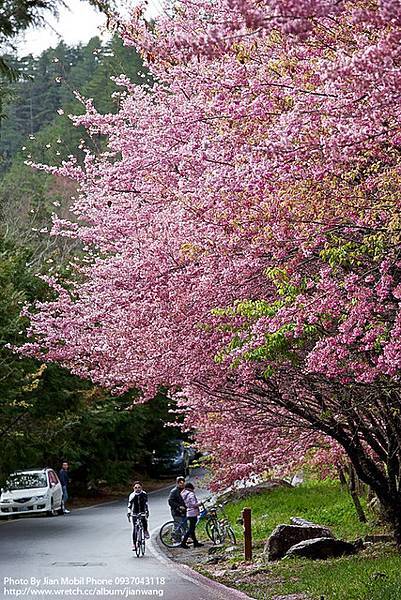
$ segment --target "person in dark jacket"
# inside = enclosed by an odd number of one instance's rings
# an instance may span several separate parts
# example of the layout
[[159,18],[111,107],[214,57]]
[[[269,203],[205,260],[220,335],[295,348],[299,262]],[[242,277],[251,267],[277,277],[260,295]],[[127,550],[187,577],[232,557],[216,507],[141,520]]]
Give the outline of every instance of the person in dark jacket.
[[[139,481],[134,481],[133,491],[130,495],[128,501],[128,511],[127,516],[129,520],[134,521],[131,518],[132,515],[137,515],[142,514],[141,519],[142,521],[145,538],[149,539],[148,524],[147,519],[149,515],[148,502],[148,497],[147,493],[143,490],[142,485]],[[134,528],[131,530],[134,531]]]
[[178,530],[180,526],[186,530],[187,529],[186,508],[185,503],[181,494],[185,487],[185,478],[182,476],[178,476],[176,480],[176,486],[171,490],[168,498],[168,502],[175,525],[175,530],[178,535]]
[[58,475],[62,488],[64,513],[67,514],[70,512],[66,507],[66,505],[68,498],[68,486],[70,479],[68,471],[69,469],[69,465],[67,461],[63,461],[61,470],[60,470]]

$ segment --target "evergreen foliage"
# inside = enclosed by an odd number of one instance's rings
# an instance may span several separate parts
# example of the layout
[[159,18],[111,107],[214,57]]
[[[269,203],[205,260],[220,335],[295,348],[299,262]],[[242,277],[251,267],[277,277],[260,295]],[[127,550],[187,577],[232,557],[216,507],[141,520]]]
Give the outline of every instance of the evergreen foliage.
[[117,37],[102,47],[99,37],[94,37],[85,45],[70,47],[62,42],[54,49],[48,49],[36,58],[31,55],[18,59],[8,56],[7,63],[24,76],[13,83],[5,117],[0,123],[1,130],[0,149],[1,156],[0,204],[2,227],[0,233],[0,441],[2,445],[0,456],[0,483],[14,469],[51,465],[57,468],[63,457],[70,461],[76,491],[85,491],[101,479],[111,485],[128,483],[136,470],[146,470],[153,449],[160,449],[167,440],[178,435],[177,430],[164,426],[170,420],[169,403],[164,392],[160,392],[150,404],[133,404],[139,395],[137,389],[117,398],[53,364],[45,366],[35,360],[17,357],[8,346],[20,344],[24,339],[25,320],[19,315],[24,303],[48,298],[49,290],[37,274],[51,274],[54,267],[68,271],[71,252],[71,241],[43,236],[43,230],[49,226],[55,203],[66,213],[76,190],[73,183],[33,169],[23,162],[28,158],[56,164],[76,151],[82,137],[93,148],[102,144],[102,139],[90,139],[82,129],[73,126],[68,114],[82,114],[84,108],[74,94],[75,89],[84,97],[93,97],[98,108],[103,111],[116,111],[111,95],[118,89],[110,77],[126,73],[137,83],[142,81],[138,74],[143,68],[140,58],[133,49],[126,49]]

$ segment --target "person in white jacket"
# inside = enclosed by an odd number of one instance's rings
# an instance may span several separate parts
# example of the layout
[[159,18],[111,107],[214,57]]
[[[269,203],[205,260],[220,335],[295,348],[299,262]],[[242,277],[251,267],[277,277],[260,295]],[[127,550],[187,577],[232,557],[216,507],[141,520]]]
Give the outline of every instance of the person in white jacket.
[[193,540],[194,547],[200,547],[204,545],[197,540],[195,531],[198,518],[200,511],[199,507],[200,505],[194,491],[194,487],[192,483],[189,482],[185,484],[185,488],[181,493],[186,506],[186,511],[189,527],[181,542],[181,547],[186,548],[190,548],[187,544],[189,537]]

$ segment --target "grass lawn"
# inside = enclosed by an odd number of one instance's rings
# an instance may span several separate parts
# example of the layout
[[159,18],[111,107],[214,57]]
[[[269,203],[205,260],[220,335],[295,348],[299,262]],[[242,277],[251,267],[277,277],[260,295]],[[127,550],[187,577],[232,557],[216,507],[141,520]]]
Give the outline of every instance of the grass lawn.
[[270,600],[274,598],[295,594],[304,594],[306,598],[316,600],[401,600],[401,556],[393,550],[382,546],[373,552],[366,551],[356,556],[333,559],[325,561],[310,561],[298,559],[281,561],[273,564],[265,571],[250,573],[235,580],[235,576],[230,576],[223,578],[227,584],[238,588],[247,593],[252,597],[262,600]]
[[243,507],[252,508],[253,537],[255,549],[254,565],[242,564],[241,554],[237,553],[215,567],[206,566],[203,571],[227,584],[242,590],[254,598],[269,600],[277,598],[284,599],[288,595],[293,594],[313,600],[401,600],[401,556],[392,544],[374,544],[353,556],[323,561],[314,561],[303,559],[287,559],[269,564],[263,554],[264,542],[277,524],[290,522],[290,517],[298,516],[319,524],[329,526],[336,536],[343,539],[352,540],[370,533],[384,533],[383,528],[373,521],[364,525],[358,521],[351,498],[337,483],[328,480],[308,483],[296,488],[276,488],[227,505],[226,510],[241,545],[242,541],[242,527],[236,523]]
[[[240,517],[242,508],[249,506],[252,510],[253,534],[255,540],[265,540],[279,523],[289,523],[290,517],[298,516],[316,523],[329,526],[337,537],[344,537],[350,539],[354,539],[376,531],[380,532],[381,528],[370,524],[363,524],[358,521],[352,500],[348,493],[337,483],[330,480],[323,481],[312,481],[296,488],[279,487],[226,506],[226,511],[232,523],[236,523],[237,518]],[[236,533],[241,534],[242,530],[241,526],[235,525]],[[366,509],[366,503],[361,499],[362,506]]]

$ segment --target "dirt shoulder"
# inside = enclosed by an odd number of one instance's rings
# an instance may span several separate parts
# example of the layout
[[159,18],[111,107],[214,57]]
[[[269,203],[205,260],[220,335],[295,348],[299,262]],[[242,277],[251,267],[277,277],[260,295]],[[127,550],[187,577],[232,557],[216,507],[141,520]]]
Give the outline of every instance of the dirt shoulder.
[[[265,595],[268,588],[272,588],[277,581],[272,568],[267,566],[262,558],[262,548],[254,548],[254,559],[251,563],[243,561],[242,546],[216,546],[202,538],[203,547],[186,549],[180,548],[168,549],[157,540],[158,548],[171,560],[186,565],[205,576],[226,586],[246,593],[251,598],[268,598],[272,600],[310,600],[303,594],[287,594]],[[259,589],[260,593],[254,592]]]

